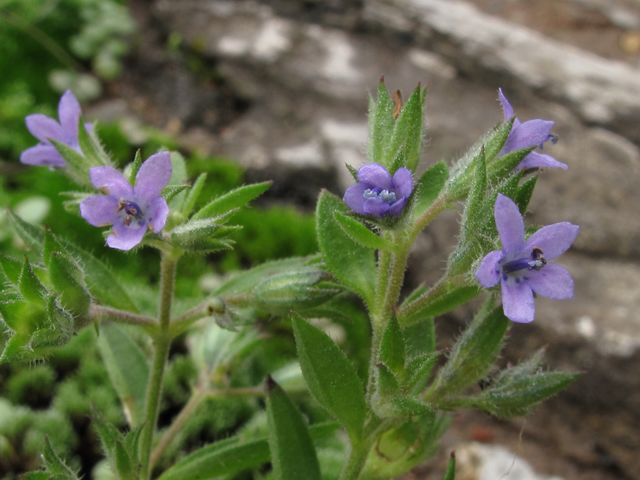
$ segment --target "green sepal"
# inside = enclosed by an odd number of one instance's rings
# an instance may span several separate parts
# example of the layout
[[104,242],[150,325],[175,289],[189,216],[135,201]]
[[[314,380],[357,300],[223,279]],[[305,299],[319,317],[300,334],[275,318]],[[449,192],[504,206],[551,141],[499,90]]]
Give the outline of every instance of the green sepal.
[[360,295],[370,305],[374,294],[374,283],[376,276],[376,262],[373,250],[354,241],[343,229],[336,219],[335,212],[348,213],[349,209],[339,198],[323,189],[318,201],[316,211],[316,228],[320,250],[327,266],[334,275],[349,288]]
[[23,267],[23,263],[19,260],[12,257],[8,256],[1,252],[0,253],[0,266],[8,280],[16,286],[18,286],[20,275]]
[[337,222],[346,234],[354,241],[365,247],[380,250],[394,250],[395,245],[372,231],[359,221],[340,212],[336,212],[335,217]]
[[149,369],[146,357],[139,345],[135,342],[124,328],[113,323],[106,323],[101,326],[97,344],[110,380],[122,403],[125,415],[129,423],[133,427],[140,425],[143,420]]
[[194,183],[191,187],[183,205],[182,213],[185,218],[188,218],[192,211],[202,191],[205,182],[207,177],[207,173],[201,173],[198,177]]
[[452,349],[446,364],[440,370],[427,396],[428,400],[437,404],[447,396],[458,393],[481,380],[491,372],[502,348],[505,336],[510,323],[509,319],[504,315],[502,306],[491,308],[495,302],[493,295],[491,295],[470,324],[465,330]]
[[89,134],[81,117],[79,117],[78,124],[78,140],[80,148],[86,160],[86,163],[90,165],[90,167],[99,166],[113,166],[109,158],[96,140]]
[[163,189],[160,196],[166,200],[168,204],[178,195],[188,189],[189,189],[189,185],[169,185]]
[[[135,181],[137,174],[141,167],[143,162],[140,148],[135,152],[134,160],[130,166],[128,173],[128,180],[131,185],[135,187]],[[162,197],[165,198],[167,197]]]
[[47,471],[54,475],[53,479],[78,480],[76,473],[68,467],[66,465],[57,455],[53,449],[49,440],[48,436],[45,436],[45,443],[44,450],[42,454],[44,465]]
[[35,331],[30,338],[29,347],[33,349],[38,348],[60,346],[64,345],[70,341],[72,337],[74,324],[72,315],[60,306],[56,297],[52,295],[49,295],[46,303],[47,323],[43,326]]
[[358,182],[358,176],[357,178],[358,169],[357,169],[350,165],[346,163],[344,164],[352,176],[355,182]]
[[492,183],[496,183],[512,174],[514,170],[524,159],[527,155],[537,148],[534,146],[510,152],[496,159],[487,165],[487,174]]
[[27,257],[25,256],[20,275],[18,286],[21,294],[25,300],[44,306],[46,297],[48,293],[46,287],[41,282],[33,270]]
[[330,337],[298,316],[293,316],[292,321],[300,365],[306,382],[311,393],[321,405],[345,427],[351,439],[356,440],[360,438],[368,410],[361,382],[353,366],[342,351]]
[[453,450],[450,455],[449,463],[448,464],[447,469],[443,478],[443,480],[455,480],[456,462],[455,450],[454,452]]
[[86,187],[93,188],[89,175],[89,168],[95,165],[85,157],[85,156],[66,144],[52,139],[49,139],[52,144],[67,163],[67,166],[60,170],[78,184]]
[[393,315],[388,323],[386,328],[383,334],[380,346],[380,360],[397,376],[402,380],[404,376],[405,358],[405,338],[398,322]]
[[395,121],[393,114],[394,112],[394,106],[383,80],[379,83],[377,98],[369,97],[368,146],[367,151],[367,155],[371,162],[379,163],[389,170],[391,160],[387,158],[386,152],[393,133]]
[[302,267],[269,277],[254,287],[251,294],[252,305],[263,312],[284,315],[293,310],[307,309],[321,305],[340,292],[338,289],[322,288],[317,284],[323,280],[331,278],[329,273],[314,267]]
[[[386,160],[391,162],[401,149],[404,153],[404,166],[414,173],[419,161],[422,148],[423,138],[423,128],[425,89],[418,85],[401,110],[395,123],[393,133],[390,141],[387,147]],[[393,176],[394,171],[389,171]]]
[[80,215],[80,211],[79,206],[82,201],[88,197],[93,195],[93,193],[72,191],[66,192],[60,192],[59,194],[60,196],[68,198],[68,200],[63,201],[62,204],[65,210],[70,213],[76,215]]
[[[101,441],[107,457],[113,469],[117,473],[120,480],[136,480],[138,477],[136,471],[138,470],[137,445],[135,446],[134,451],[128,451],[128,445],[127,438],[112,424],[92,405],[92,423],[96,430]],[[139,433],[134,430],[129,435],[133,434],[133,437],[139,437]]]
[[230,233],[243,227],[240,226],[229,226],[222,224],[218,218],[207,218],[205,219],[191,220],[184,224],[173,229],[169,238],[170,243],[175,246],[189,251],[198,252],[212,252],[231,249],[233,241],[226,238]]
[[537,182],[538,177],[537,175],[532,177],[527,180],[519,187],[515,200],[515,202],[518,206],[520,213],[524,215],[531,199]]
[[418,181],[415,190],[411,214],[413,219],[417,219],[423,215],[433,203],[445,186],[449,176],[449,169],[444,161],[440,161],[424,172]]
[[397,394],[388,396],[374,395],[372,402],[372,408],[377,415],[383,418],[410,417],[423,415],[434,411],[433,407],[422,402],[414,396],[410,395]]
[[233,190],[213,200],[193,215],[192,219],[202,219],[220,216],[231,210],[244,207],[251,201],[262,194],[272,185],[272,181],[265,182],[243,186]]
[[377,384],[378,391],[381,396],[387,396],[398,393],[400,388],[398,380],[394,374],[387,366],[382,363],[378,363],[376,366],[377,376],[378,383]]
[[493,160],[503,148],[510,134],[516,117],[512,116],[509,120],[501,123],[495,128],[492,136],[484,145],[485,155],[488,163],[492,162]]
[[4,324],[13,331],[28,336],[34,331],[40,321],[40,317],[44,312],[44,308],[36,304],[36,305],[20,300],[15,301],[0,302],[0,315]]
[[416,395],[420,393],[425,387],[431,375],[434,366],[441,354],[440,352],[434,352],[432,353],[427,353],[421,356],[414,358],[407,362],[406,369],[406,386],[411,394]]
[[404,333],[406,348],[406,354],[408,362],[415,358],[422,356],[426,354],[435,352],[436,348],[436,340],[435,323],[433,317],[427,317],[405,328]]
[[266,398],[268,429],[269,433],[268,438],[271,456],[271,461],[275,478],[279,480],[297,480],[302,479],[321,480],[320,469],[316,453],[307,424],[298,409],[289,398],[282,388],[268,375],[266,383]]
[[91,298],[86,286],[83,273],[75,262],[71,260],[69,256],[59,252],[53,252],[50,257],[49,264],[49,276],[54,290],[59,296],[59,301],[62,307],[71,313],[75,318],[82,318],[88,313],[91,302]]
[[[428,317],[435,317],[446,313],[452,310],[458,306],[470,300],[484,290],[479,286],[459,286],[454,283],[447,283],[442,285],[436,290],[438,294],[433,296],[429,301],[424,303],[419,309],[409,314],[405,313],[405,307],[412,304],[402,306],[397,316],[398,320],[402,327],[406,328]],[[426,297],[430,296],[431,290],[422,295]]]

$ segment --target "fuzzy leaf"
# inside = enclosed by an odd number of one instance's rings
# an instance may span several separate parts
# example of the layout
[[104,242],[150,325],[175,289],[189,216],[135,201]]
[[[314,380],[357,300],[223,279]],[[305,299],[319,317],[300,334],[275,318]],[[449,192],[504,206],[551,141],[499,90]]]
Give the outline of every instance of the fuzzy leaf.
[[170,185],[162,189],[161,196],[169,203],[178,195],[188,189],[189,189],[189,185]]
[[106,155],[95,140],[91,136],[87,130],[81,117],[79,118],[78,133],[78,139],[80,148],[87,162],[91,166],[113,166],[110,160]]
[[399,324],[394,316],[392,316],[383,334],[380,347],[380,360],[397,376],[401,378],[404,376],[405,356],[405,340]]
[[91,299],[83,277],[83,272],[79,269],[78,265],[74,262],[66,255],[58,252],[51,253],[49,264],[49,277],[56,293],[58,293],[60,304],[75,317],[82,317],[87,314],[91,303]]
[[394,245],[372,231],[363,224],[352,217],[347,216],[340,212],[336,212],[335,217],[338,223],[345,233],[352,239],[361,245],[369,248],[381,250],[394,250]]
[[522,162],[527,155],[537,148],[534,146],[510,152],[496,159],[487,166],[487,174],[493,184],[497,181],[503,179],[512,174],[513,170]]
[[188,218],[196,203],[202,191],[205,182],[207,177],[207,173],[201,173],[198,177],[190,189],[182,209],[182,213],[185,218]]
[[133,163],[131,165],[128,178],[129,182],[133,187],[137,174],[143,163],[140,149],[138,149],[135,154]]
[[436,340],[435,325],[433,317],[428,317],[404,329],[404,334],[406,346],[406,355],[409,360],[436,351]]
[[217,218],[208,218],[196,220],[192,219],[186,223],[173,229],[171,233],[170,241],[173,245],[189,251],[200,252],[211,252],[230,249],[233,242],[229,239],[225,238],[232,232],[241,228],[240,226],[229,226],[219,223]]
[[508,120],[498,125],[495,130],[491,138],[484,146],[487,162],[491,162],[502,149],[508,138],[515,120],[515,116]]
[[454,285],[447,285],[446,287],[439,289],[439,294],[433,298],[419,309],[408,314],[404,313],[404,305],[398,314],[398,320],[400,324],[406,328],[428,317],[433,317],[441,315],[450,311],[473,298],[484,290],[478,286],[468,286],[458,287]]
[[20,292],[25,299],[30,302],[36,303],[40,305],[44,305],[46,296],[48,292],[44,285],[40,281],[33,270],[27,257],[25,256],[19,280],[19,288]]
[[450,457],[450,458],[447,469],[443,478],[443,480],[455,480],[456,461],[455,452],[451,452]]
[[449,171],[445,162],[441,161],[432,166],[422,174],[416,186],[413,203],[412,218],[416,219],[423,215],[434,202],[446,184],[449,175]]
[[378,94],[375,100],[371,97],[369,98],[368,147],[368,157],[371,162],[379,163],[388,169],[391,165],[387,162],[386,151],[392,135],[395,121],[393,114],[394,110],[394,105],[389,95],[383,80],[379,85]]
[[86,158],[80,153],[73,148],[64,143],[51,139],[50,140],[52,144],[67,163],[67,166],[61,170],[75,182],[80,185],[87,187],[92,188],[89,175],[89,170],[94,164]]
[[412,394],[417,395],[424,389],[431,375],[431,373],[436,362],[440,356],[440,353],[435,352],[433,353],[429,353],[413,359],[407,363],[406,369],[407,381],[407,386]]
[[388,396],[397,393],[400,387],[397,379],[393,372],[385,365],[382,362],[376,365],[377,370],[378,382],[378,392],[383,396]]
[[538,176],[536,175],[526,181],[519,187],[518,192],[515,199],[515,202],[518,206],[521,214],[524,215],[526,211],[532,196],[537,182]]
[[273,182],[269,181],[260,183],[243,186],[233,190],[213,200],[193,215],[192,219],[201,219],[220,216],[233,209],[245,207],[251,201],[265,192],[271,186]]
[[421,86],[418,85],[406,103],[402,108],[395,123],[393,133],[386,152],[386,160],[391,161],[396,155],[402,147],[406,157],[404,166],[413,172],[416,168],[419,162],[423,139],[424,96]]

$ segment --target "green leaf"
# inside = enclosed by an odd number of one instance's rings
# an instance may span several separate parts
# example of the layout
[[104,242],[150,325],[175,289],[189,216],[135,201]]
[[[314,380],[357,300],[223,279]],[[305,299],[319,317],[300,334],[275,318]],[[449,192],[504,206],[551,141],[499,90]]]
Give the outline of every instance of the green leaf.
[[346,429],[352,440],[359,440],[367,413],[367,407],[361,383],[353,366],[341,350],[326,334],[295,315],[292,320],[296,342],[298,356],[304,377],[311,392],[318,402],[332,414]]
[[321,480],[320,468],[314,446],[306,423],[302,415],[280,386],[267,376],[266,389],[267,394],[266,399],[269,436],[268,437],[274,476],[278,480]]
[[169,203],[178,195],[188,189],[189,189],[189,185],[170,185],[162,189],[161,196]]
[[414,172],[418,164],[422,148],[423,136],[424,98],[421,86],[418,85],[400,112],[394,126],[393,134],[387,147],[386,156],[386,160],[392,160],[400,149],[403,148],[406,156],[404,166]]
[[383,396],[388,396],[397,393],[400,387],[397,379],[393,372],[385,365],[382,363],[378,363],[376,366],[377,370],[378,382],[378,392]]
[[388,396],[375,395],[372,402],[372,408],[377,415],[383,418],[406,417],[423,415],[434,411],[433,407],[429,406],[413,396],[409,395],[398,394],[394,395]]
[[431,373],[436,362],[440,356],[439,352],[432,352],[413,359],[407,363],[406,369],[407,381],[407,387],[412,395],[416,395],[422,392],[429,380]]
[[196,220],[192,219],[186,223],[173,229],[169,241],[175,246],[189,251],[200,252],[212,252],[231,249],[233,241],[225,238],[232,232],[241,228],[240,226],[229,226],[219,222],[219,218],[208,218]]
[[389,95],[383,80],[379,85],[378,94],[375,100],[370,96],[369,98],[368,147],[368,157],[371,162],[379,163],[388,169],[390,166],[390,161],[385,154],[392,135],[395,121],[393,114],[394,110],[394,105]]
[[[83,265],[89,291],[95,298],[108,305],[136,313],[140,311],[118,279],[103,262],[97,259],[91,254],[67,241],[61,242],[71,256]],[[38,251],[43,250],[45,238],[43,230],[25,222],[12,212],[8,212],[13,226],[18,234],[27,245]]]
[[6,255],[0,251],[0,265],[5,275],[13,284],[17,286],[19,282],[20,275],[22,270],[23,264],[20,260],[14,258]]
[[527,155],[537,148],[534,146],[510,152],[496,159],[487,166],[487,174],[493,184],[494,183],[512,174],[514,169],[522,162]]
[[36,303],[43,306],[45,302],[44,300],[48,293],[46,288],[40,281],[33,270],[27,257],[25,256],[19,280],[19,288],[22,295],[27,301]]
[[260,183],[243,186],[233,190],[213,200],[193,215],[192,219],[201,219],[220,216],[233,209],[244,207],[251,201],[266,191],[270,187],[273,182],[269,181]]
[[444,284],[438,291],[438,295],[433,298],[428,302],[422,305],[421,308],[408,314],[404,313],[404,304],[397,316],[400,324],[406,328],[428,317],[435,317],[446,313],[452,310],[456,307],[470,300],[483,291],[482,287],[476,286],[465,286],[459,287],[453,284]]
[[416,219],[423,215],[434,202],[446,184],[449,175],[449,171],[445,162],[441,161],[432,166],[422,174],[415,189],[412,212],[412,217]]
[[97,344],[104,361],[110,379],[122,403],[128,422],[134,427],[140,424],[143,419],[146,390],[149,368],[145,355],[138,345],[122,327],[112,323],[108,323],[101,326]]
[[114,467],[116,463],[116,444],[124,440],[124,437],[116,427],[104,417],[100,411],[93,405],[91,407],[92,424],[98,434],[105,451],[107,457]]
[[113,166],[110,160],[106,155],[95,140],[89,134],[84,124],[83,119],[79,116],[78,135],[78,139],[80,148],[87,162],[91,167],[96,166]]
[[392,316],[383,334],[380,347],[380,360],[397,376],[404,378],[405,354],[405,340],[399,324],[394,316]]
[[350,165],[345,163],[345,165],[351,174],[355,182],[359,182],[358,181],[357,173],[359,171]]
[[201,173],[198,177],[191,188],[186,198],[183,206],[182,213],[185,218],[188,218],[196,203],[202,191],[205,182],[207,177],[207,173]]
[[336,212],[335,217],[338,223],[349,237],[361,245],[369,248],[383,250],[393,250],[395,245],[375,233],[353,217],[347,216],[340,212]]
[[322,191],[317,204],[316,215],[316,227],[320,249],[327,266],[336,277],[352,290],[360,295],[370,304],[374,294],[374,283],[376,276],[376,267],[374,251],[357,243],[345,232],[336,219],[335,212],[347,213],[349,209],[340,199],[327,191]]
[[83,272],[79,269],[78,265],[74,262],[65,254],[58,252],[53,252],[50,257],[49,266],[49,276],[55,291],[58,295],[61,306],[68,311],[75,317],[83,317],[88,313],[91,302],[90,296],[83,278]]
[[47,471],[55,475],[61,475],[61,478],[72,480],[78,480],[78,478],[74,472],[68,467],[64,463],[55,453],[47,436],[45,436],[45,443],[44,450],[42,454],[42,457],[44,461],[44,465]]
[[538,176],[536,175],[526,181],[519,187],[515,200],[515,202],[518,206],[521,214],[524,215],[528,206],[534,191],[537,182]]
[[135,154],[133,163],[131,164],[131,168],[129,172],[128,180],[131,185],[134,185],[137,174],[143,163],[140,149],[138,149]]
[[455,452],[451,452],[450,457],[450,458],[447,469],[443,478],[443,480],[455,480],[456,461]]
[[446,396],[459,392],[479,381],[490,372],[502,348],[505,335],[510,324],[509,319],[504,315],[502,306],[491,308],[495,300],[492,295],[485,303],[474,319],[453,347],[446,364],[440,371],[427,397],[430,401],[435,403]]
[[89,170],[94,164],[73,148],[61,142],[51,139],[50,140],[52,144],[67,163],[67,166],[61,170],[65,175],[69,176],[72,180],[80,185],[92,188],[93,187],[90,181]]
[[408,360],[436,351],[436,340],[435,325],[433,317],[428,317],[405,328],[404,333],[406,348],[406,353]]
[[515,120],[515,115],[511,119],[498,125],[490,139],[484,144],[485,155],[488,163],[491,162],[502,149],[508,138]]
[[[233,437],[206,446],[185,457],[162,474],[158,480],[206,480],[224,475],[231,475],[246,469],[255,468],[269,461],[270,457],[269,443],[266,439],[249,442],[238,445],[239,438]],[[338,427],[337,423],[330,422],[322,424],[314,425],[309,428],[311,436],[314,440],[325,437]]]

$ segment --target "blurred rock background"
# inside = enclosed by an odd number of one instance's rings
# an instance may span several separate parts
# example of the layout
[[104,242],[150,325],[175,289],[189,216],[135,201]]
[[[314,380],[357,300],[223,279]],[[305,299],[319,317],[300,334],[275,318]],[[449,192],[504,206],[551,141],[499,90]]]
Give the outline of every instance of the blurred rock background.
[[[640,479],[640,187],[640,0],[132,0],[128,7],[138,27],[134,52],[127,57],[119,79],[106,84],[106,93],[89,108],[89,115],[104,121],[119,119],[133,140],[148,123],[177,138],[180,146],[203,155],[229,157],[247,169],[246,181],[275,180],[266,201],[285,201],[311,212],[321,187],[341,194],[351,181],[344,162],[357,167],[365,163],[367,92],[375,92],[381,74],[390,90],[400,89],[406,99],[418,81],[430,86],[427,98],[427,145],[423,158],[423,169],[441,159],[451,160],[462,154],[477,138],[503,118],[496,92],[502,86],[520,119],[553,119],[560,141],[544,151],[570,166],[568,170],[543,172],[526,221],[543,225],[567,220],[582,227],[572,251],[559,258],[576,280],[576,299],[559,302],[538,298],[536,321],[529,325],[513,325],[504,362],[514,362],[547,345],[547,364],[553,368],[587,372],[568,391],[545,403],[528,418],[502,422],[474,411],[458,414],[438,461],[407,475],[405,479],[439,478],[449,451],[458,449],[462,480],[498,480],[511,469],[512,459],[519,458],[508,478],[584,480]],[[407,289],[438,279],[457,230],[458,212],[449,211],[422,234],[411,257]],[[445,346],[470,318],[471,309],[437,321]],[[499,467],[481,466],[495,460]]]

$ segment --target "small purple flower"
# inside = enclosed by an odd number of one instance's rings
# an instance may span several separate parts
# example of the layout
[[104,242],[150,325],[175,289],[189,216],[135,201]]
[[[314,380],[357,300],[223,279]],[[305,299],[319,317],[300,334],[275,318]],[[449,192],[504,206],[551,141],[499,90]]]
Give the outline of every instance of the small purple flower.
[[566,251],[574,241],[580,228],[568,222],[558,223],[541,228],[525,241],[524,236],[525,231],[523,219],[516,204],[506,196],[499,194],[495,205],[494,216],[503,249],[490,252],[483,260],[475,275],[482,287],[489,288],[501,282],[503,308],[506,316],[512,321],[520,323],[528,323],[534,320],[534,293],[552,299],[564,299],[573,298],[574,283],[569,273],[564,267],[548,262]]
[[361,167],[357,173],[358,182],[347,189],[343,198],[345,203],[358,214],[375,216],[381,218],[386,215],[400,216],[407,200],[411,194],[413,188],[411,172],[405,168],[399,168],[392,177],[388,171],[381,165],[376,163],[371,163]]
[[90,178],[93,185],[106,194],[88,197],[80,203],[80,211],[83,218],[96,227],[113,225],[112,233],[106,238],[109,247],[124,250],[129,250],[141,242],[148,227],[157,234],[164,228],[169,212],[169,208],[165,199],[160,196],[163,188],[167,186],[172,173],[172,169],[169,152],[162,152],[151,156],[141,166],[136,176],[134,188],[121,173],[112,167],[104,166],[90,168]]
[[[512,129],[504,146],[499,154],[499,156],[521,149],[530,147],[537,146],[541,149],[543,144],[550,140],[554,143],[558,138],[550,134],[554,122],[540,119],[531,120],[521,123],[517,117],[513,124]],[[523,161],[516,167],[515,171],[532,168],[557,167],[567,169],[567,165],[556,160],[551,156],[533,151],[523,159]],[[504,112],[505,121],[508,121],[514,114],[513,108],[504,95],[501,88],[499,91],[499,96]]]
[[[51,118],[41,114],[33,114],[26,117],[25,122],[28,129],[32,135],[38,139],[41,143],[22,152],[20,159],[22,163],[36,166],[65,167],[66,162],[53,145],[50,140],[54,140],[66,144],[81,153],[78,138],[78,124],[81,113],[80,105],[71,91],[67,90],[61,97],[58,108],[58,112],[60,123]],[[86,124],[85,128],[90,129],[90,124]]]

